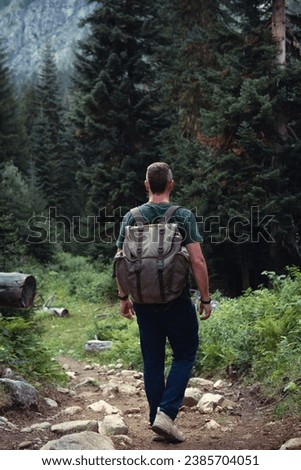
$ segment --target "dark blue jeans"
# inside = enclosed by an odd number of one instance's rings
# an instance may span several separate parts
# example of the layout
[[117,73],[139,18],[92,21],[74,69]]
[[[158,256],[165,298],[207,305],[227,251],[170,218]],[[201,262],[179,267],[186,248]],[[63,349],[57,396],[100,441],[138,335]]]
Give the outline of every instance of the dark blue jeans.
[[[156,306],[139,304],[133,304],[139,326],[141,347],[144,365],[144,376],[145,390],[150,409],[150,425],[154,420],[158,408],[174,420],[182,403],[186,387],[193,367],[198,346],[198,321],[196,315],[195,308],[190,299],[180,298],[166,306],[160,305]],[[170,371],[165,383],[165,351],[167,338],[172,349],[173,357]]]

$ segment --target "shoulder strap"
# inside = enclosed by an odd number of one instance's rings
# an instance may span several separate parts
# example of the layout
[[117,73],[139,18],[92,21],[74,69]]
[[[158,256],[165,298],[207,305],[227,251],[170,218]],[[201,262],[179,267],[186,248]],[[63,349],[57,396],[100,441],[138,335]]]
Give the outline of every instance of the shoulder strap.
[[143,226],[146,222],[146,220],[143,216],[139,208],[140,207],[136,207],[130,210],[130,211],[133,217],[136,224],[143,224]]
[[[143,216],[139,208],[140,207],[136,207],[130,210],[130,211],[134,220],[136,224],[143,224],[147,223],[147,221]],[[164,218],[165,223],[168,223],[176,211],[180,206],[176,205],[172,205],[167,209],[165,213]]]
[[175,212],[180,206],[176,205],[172,205],[172,206],[168,208],[165,214],[165,216],[164,218],[166,223],[168,223],[174,214]]

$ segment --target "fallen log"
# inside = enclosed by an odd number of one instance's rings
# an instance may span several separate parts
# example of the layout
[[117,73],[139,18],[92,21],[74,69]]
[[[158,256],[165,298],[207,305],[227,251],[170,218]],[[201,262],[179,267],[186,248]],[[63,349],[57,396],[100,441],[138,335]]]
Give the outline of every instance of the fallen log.
[[32,305],[35,297],[36,291],[36,280],[34,276],[27,274],[20,273],[16,272],[10,273],[0,273],[0,307],[23,308],[30,308]]
[[42,308],[42,310],[47,312],[55,316],[63,317],[64,316],[69,316],[69,310],[65,308],[55,307],[51,307],[52,302],[54,301],[55,295],[53,292],[44,304]]
[[50,307],[43,307],[43,311],[45,311],[52,315],[61,317],[65,316],[69,316],[69,312],[68,309],[64,308]]

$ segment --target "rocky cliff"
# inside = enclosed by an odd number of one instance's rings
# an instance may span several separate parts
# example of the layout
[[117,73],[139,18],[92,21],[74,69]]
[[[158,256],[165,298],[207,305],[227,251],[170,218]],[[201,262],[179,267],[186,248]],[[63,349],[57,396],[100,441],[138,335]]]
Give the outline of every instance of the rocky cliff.
[[95,5],[88,5],[86,0],[0,0],[0,38],[7,55],[7,64],[15,80],[20,83],[25,81],[38,72],[41,62],[42,53],[45,45],[49,43],[54,51],[58,69],[63,73],[69,73],[74,59],[73,52],[77,45],[77,41],[87,34],[87,29],[78,27],[80,18],[86,17]]

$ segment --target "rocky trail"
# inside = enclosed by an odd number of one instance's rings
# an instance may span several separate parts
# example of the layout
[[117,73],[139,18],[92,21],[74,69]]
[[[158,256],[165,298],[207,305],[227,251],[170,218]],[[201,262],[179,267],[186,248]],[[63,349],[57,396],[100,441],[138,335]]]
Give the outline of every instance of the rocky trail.
[[68,373],[69,381],[65,388],[49,388],[43,396],[39,392],[37,407],[24,408],[13,404],[0,410],[0,450],[47,449],[82,449],[163,450],[179,449],[186,450],[240,450],[270,450],[283,448],[292,449],[301,449],[301,428],[300,421],[292,416],[278,421],[273,419],[271,405],[264,400],[259,385],[247,386],[224,379],[214,382],[198,378],[191,378],[183,404],[177,419],[177,425],[186,437],[186,441],[178,445],[152,441],[154,434],[148,426],[148,408],[144,392],[142,374],[136,371],[125,369],[121,361],[114,365],[106,366],[85,364],[66,357],[60,357],[60,361]]

